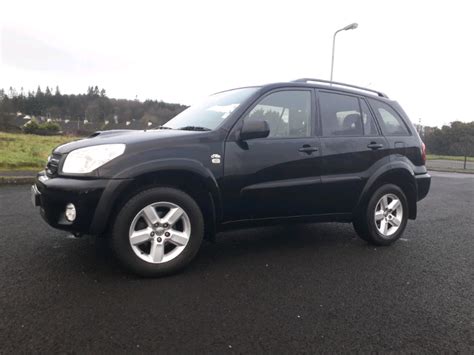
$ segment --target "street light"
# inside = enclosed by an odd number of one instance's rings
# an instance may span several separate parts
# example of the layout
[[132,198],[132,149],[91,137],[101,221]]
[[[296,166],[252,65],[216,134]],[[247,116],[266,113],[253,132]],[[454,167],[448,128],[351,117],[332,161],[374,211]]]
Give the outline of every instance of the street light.
[[332,56],[331,66],[331,70],[330,81],[334,80],[333,79],[333,72],[334,62],[335,46],[335,42],[337,33],[344,31],[355,29],[359,26],[358,25],[357,23],[352,23],[336,31],[333,36]]

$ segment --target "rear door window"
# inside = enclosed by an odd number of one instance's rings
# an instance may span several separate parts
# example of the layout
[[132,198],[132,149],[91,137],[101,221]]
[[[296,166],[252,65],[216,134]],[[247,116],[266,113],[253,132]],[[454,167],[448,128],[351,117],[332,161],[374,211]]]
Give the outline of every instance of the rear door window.
[[319,101],[322,125],[322,130],[323,136],[363,136],[363,128],[358,98],[337,93],[319,92]]
[[383,134],[389,136],[406,135],[410,134],[403,120],[397,112],[389,105],[377,100],[369,99],[371,105],[378,117],[379,123]]
[[323,136],[371,136],[378,135],[377,127],[373,116],[367,104],[364,99],[352,96],[337,93],[323,92],[319,92],[319,102],[322,125],[322,130]]

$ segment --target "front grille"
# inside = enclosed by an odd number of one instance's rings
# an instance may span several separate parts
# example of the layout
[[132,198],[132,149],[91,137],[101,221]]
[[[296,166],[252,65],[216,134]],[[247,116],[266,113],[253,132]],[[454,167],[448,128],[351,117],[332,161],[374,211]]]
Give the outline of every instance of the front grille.
[[57,154],[53,153],[50,157],[46,166],[46,173],[48,177],[53,177],[57,176],[58,172],[59,164],[61,158],[61,154]]

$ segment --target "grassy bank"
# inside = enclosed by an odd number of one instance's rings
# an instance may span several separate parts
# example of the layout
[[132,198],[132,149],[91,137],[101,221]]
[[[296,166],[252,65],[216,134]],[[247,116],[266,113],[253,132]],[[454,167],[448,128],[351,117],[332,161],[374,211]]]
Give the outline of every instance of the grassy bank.
[[78,137],[68,136],[42,136],[26,134],[15,134],[0,132],[0,170],[37,170],[44,167],[48,156],[53,148],[61,144],[78,139]]
[[[462,156],[452,156],[440,155],[436,155],[428,154],[427,156],[427,160],[443,160],[460,161],[464,161],[464,157]],[[467,161],[472,162],[474,162],[474,157],[469,157],[468,156]]]

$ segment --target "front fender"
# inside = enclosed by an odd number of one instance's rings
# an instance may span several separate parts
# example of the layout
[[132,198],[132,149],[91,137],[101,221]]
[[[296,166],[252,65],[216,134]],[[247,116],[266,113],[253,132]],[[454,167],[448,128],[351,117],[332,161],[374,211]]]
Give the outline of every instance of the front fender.
[[215,211],[215,216],[220,219],[220,215],[218,212],[222,210],[221,196],[219,187],[215,178],[211,171],[198,161],[190,159],[159,159],[146,162],[131,166],[115,174],[111,179],[111,187],[110,191],[106,190],[99,203],[98,209],[96,212],[93,225],[93,230],[95,234],[99,234],[103,232],[102,221],[109,218],[112,208],[122,192],[137,178],[144,175],[170,171],[179,171],[191,173],[199,177],[204,184],[211,196]]
[[199,175],[204,182],[212,197],[217,211],[221,211],[221,199],[219,186],[213,174],[210,169],[206,167],[199,161],[191,159],[181,158],[165,158],[144,162],[121,171],[114,176],[114,179],[132,179],[145,174],[152,173],[157,173],[167,171],[184,171]]

